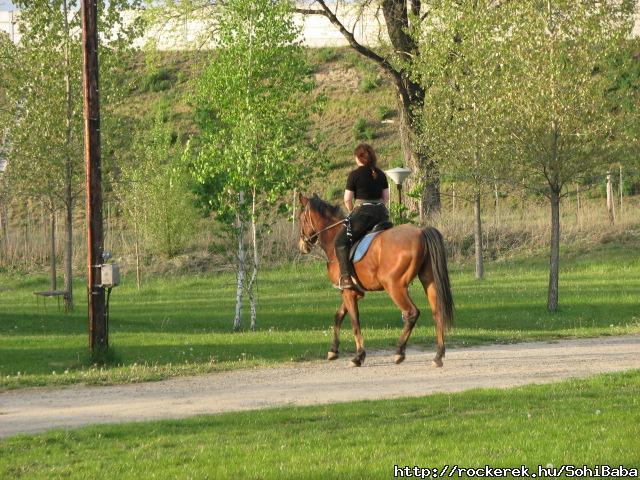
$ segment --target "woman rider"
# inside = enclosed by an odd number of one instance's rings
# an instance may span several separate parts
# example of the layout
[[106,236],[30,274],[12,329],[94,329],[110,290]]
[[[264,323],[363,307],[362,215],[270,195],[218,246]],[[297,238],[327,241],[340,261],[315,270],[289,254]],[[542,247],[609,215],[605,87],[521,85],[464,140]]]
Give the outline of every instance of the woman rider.
[[375,152],[369,144],[361,144],[356,147],[354,154],[357,167],[349,174],[344,195],[344,202],[349,214],[346,220],[345,225],[335,238],[335,249],[340,268],[340,278],[336,287],[342,290],[347,289],[357,289],[355,278],[355,271],[349,257],[352,244],[361,238],[378,223],[388,220],[388,212],[386,206],[389,199],[389,187],[385,174],[376,166],[377,160]]

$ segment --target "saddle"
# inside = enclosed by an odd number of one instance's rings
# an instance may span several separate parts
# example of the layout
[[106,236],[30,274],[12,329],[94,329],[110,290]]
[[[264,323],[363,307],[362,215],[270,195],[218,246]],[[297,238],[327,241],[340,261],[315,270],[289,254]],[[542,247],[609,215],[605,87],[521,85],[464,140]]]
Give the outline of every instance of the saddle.
[[355,242],[351,248],[349,258],[352,263],[357,263],[364,258],[374,238],[384,231],[393,227],[393,223],[389,221],[384,221],[377,224],[363,237],[359,240]]

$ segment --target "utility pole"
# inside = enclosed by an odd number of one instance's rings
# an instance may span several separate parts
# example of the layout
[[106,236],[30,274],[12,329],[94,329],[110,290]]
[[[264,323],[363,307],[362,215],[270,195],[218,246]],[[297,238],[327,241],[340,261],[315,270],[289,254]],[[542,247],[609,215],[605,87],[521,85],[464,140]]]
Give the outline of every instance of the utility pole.
[[87,281],[89,333],[89,346],[92,353],[108,348],[108,334],[106,321],[105,290],[100,286],[101,278],[100,266],[103,262],[103,235],[102,210],[101,165],[99,84],[97,14],[97,0],[82,0],[83,79],[84,119],[84,147],[86,174],[86,196],[88,270]]

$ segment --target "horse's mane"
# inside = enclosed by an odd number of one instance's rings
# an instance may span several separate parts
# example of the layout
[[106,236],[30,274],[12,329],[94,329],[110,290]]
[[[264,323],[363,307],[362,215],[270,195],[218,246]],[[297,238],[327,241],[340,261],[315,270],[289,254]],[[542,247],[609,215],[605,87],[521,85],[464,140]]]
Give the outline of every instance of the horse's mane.
[[324,218],[330,219],[338,217],[340,218],[344,218],[344,215],[340,207],[340,206],[331,204],[323,200],[315,194],[314,196],[309,199],[309,201],[313,209],[320,214]]

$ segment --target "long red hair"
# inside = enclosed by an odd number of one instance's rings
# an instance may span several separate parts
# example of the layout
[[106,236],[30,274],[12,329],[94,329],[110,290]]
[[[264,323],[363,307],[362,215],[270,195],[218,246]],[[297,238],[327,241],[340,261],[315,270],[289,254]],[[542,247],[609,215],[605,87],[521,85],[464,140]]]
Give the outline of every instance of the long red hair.
[[377,156],[374,150],[370,145],[365,143],[361,143],[354,149],[354,154],[359,161],[365,166],[369,167],[371,171],[373,178],[376,179],[378,175],[375,168],[377,161]]

